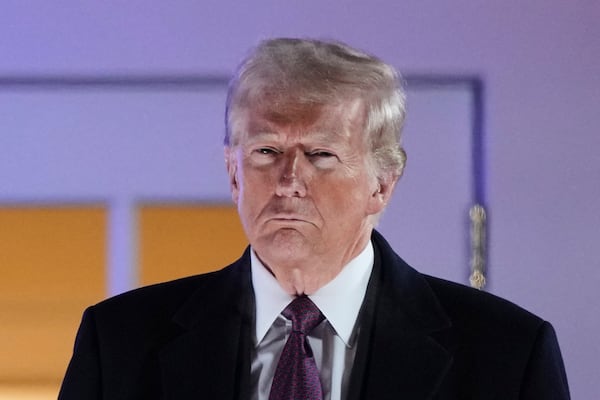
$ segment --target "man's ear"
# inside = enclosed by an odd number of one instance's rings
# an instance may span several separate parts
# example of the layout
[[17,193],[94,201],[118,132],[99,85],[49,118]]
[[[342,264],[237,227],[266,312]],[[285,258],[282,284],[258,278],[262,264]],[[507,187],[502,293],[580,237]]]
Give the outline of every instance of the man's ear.
[[377,214],[382,211],[386,206],[390,199],[394,189],[399,177],[394,175],[390,173],[386,173],[381,176],[377,178],[377,186],[373,191],[370,198],[369,203],[368,212],[372,215]]
[[233,201],[236,205],[238,200],[239,194],[239,183],[237,175],[237,161],[236,157],[235,150],[228,146],[225,146],[224,151],[224,155],[225,163],[227,171],[229,178],[230,189]]

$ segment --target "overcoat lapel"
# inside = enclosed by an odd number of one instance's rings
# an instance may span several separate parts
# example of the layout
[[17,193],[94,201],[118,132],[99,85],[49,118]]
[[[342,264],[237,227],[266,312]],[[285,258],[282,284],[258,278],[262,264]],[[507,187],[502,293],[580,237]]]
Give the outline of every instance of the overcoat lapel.
[[[401,260],[378,233],[374,231],[375,263],[374,272],[366,297],[371,299],[371,310],[365,309],[365,315],[361,316],[365,329],[366,336],[359,336],[359,352],[363,353],[360,357],[364,368],[362,382],[362,399],[397,399],[402,398],[416,400],[433,398],[452,362],[451,354],[431,336],[442,334],[450,328],[450,322],[424,277]],[[369,305],[369,300],[364,305]]]
[[182,332],[163,348],[160,358],[165,399],[219,399],[228,400],[248,398],[250,365],[251,331],[254,308],[250,271],[249,253],[247,249],[244,256],[234,264],[221,271],[215,273],[195,292],[174,317],[174,321],[183,328]]

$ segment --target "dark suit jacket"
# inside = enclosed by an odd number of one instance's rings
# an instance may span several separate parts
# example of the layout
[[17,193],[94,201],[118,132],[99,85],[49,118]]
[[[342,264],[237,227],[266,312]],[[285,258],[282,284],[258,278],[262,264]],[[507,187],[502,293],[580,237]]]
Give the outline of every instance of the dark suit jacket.
[[[569,399],[568,386],[556,337],[550,324],[511,303],[486,293],[418,273],[401,260],[378,233],[374,232],[375,264],[359,319],[361,323],[357,353],[351,377],[350,400],[402,399],[406,400],[429,399]],[[249,395],[254,303],[249,264],[249,250],[240,259],[223,270],[139,289],[104,301],[86,310],[77,336],[74,353],[59,395],[60,400],[129,399],[248,399]]]

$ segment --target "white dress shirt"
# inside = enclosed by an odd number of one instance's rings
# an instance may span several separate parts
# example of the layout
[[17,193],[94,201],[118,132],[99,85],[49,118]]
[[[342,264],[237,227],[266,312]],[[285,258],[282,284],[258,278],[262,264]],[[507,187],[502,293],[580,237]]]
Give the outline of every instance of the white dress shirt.
[[[346,265],[334,279],[309,297],[323,313],[325,320],[312,331],[308,338],[320,375],[324,400],[344,400],[347,396],[351,369],[356,352],[356,341],[359,329],[356,322],[366,291],[373,266],[374,254],[370,241],[363,251]],[[283,290],[275,278],[251,250],[251,272],[256,304],[255,339],[255,351],[252,357],[251,375],[252,383],[252,400],[268,400],[273,376],[280,356],[291,329],[291,321],[287,320],[281,313],[294,298]]]

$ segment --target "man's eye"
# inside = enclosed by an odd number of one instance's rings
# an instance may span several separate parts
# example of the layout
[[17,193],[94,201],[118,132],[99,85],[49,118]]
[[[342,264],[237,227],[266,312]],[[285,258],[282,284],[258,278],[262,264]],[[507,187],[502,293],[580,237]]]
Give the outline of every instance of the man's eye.
[[276,154],[276,151],[274,149],[270,148],[260,148],[255,151],[259,153],[259,154],[266,155],[271,155]]
[[308,156],[314,157],[325,158],[334,156],[334,154],[326,151],[316,151],[308,154],[310,155]]

